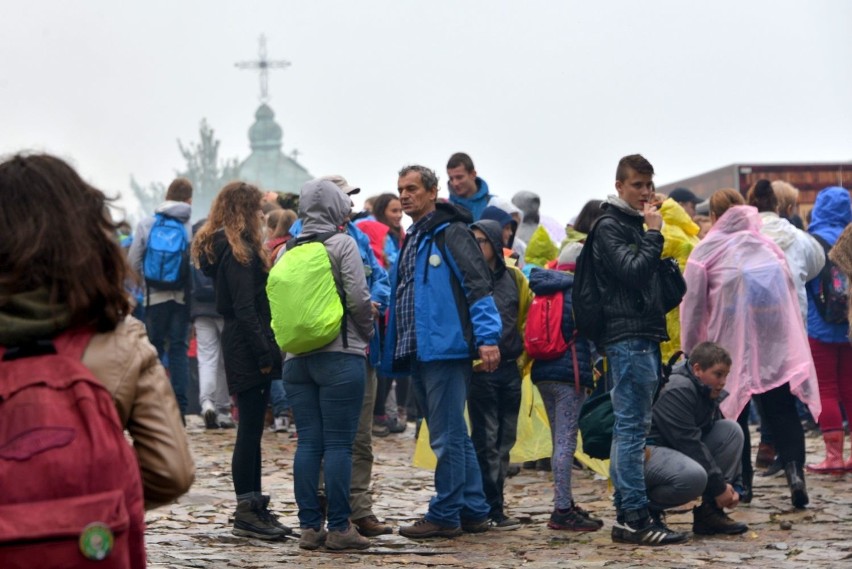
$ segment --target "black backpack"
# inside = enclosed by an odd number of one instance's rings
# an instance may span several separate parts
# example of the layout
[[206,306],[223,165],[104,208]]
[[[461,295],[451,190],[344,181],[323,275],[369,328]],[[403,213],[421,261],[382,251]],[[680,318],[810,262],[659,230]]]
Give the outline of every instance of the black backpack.
[[811,286],[806,287],[808,294],[814,302],[816,309],[825,322],[832,324],[846,324],[848,320],[848,293],[849,285],[848,278],[843,271],[829,259],[829,253],[832,247],[827,241],[815,234],[811,234],[820,244],[823,248],[825,253],[825,264],[821,272],[815,279],[817,283],[817,292],[814,293]]
[[572,293],[572,300],[575,323],[575,328],[579,334],[595,343],[599,344],[604,328],[603,304],[598,286],[593,259],[593,247],[595,230],[602,219],[616,217],[604,214],[593,223],[576,263]]

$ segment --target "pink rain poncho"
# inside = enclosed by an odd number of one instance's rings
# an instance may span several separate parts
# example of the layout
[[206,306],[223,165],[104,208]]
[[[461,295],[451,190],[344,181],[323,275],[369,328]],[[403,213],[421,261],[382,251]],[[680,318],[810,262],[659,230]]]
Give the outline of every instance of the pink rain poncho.
[[736,420],[752,395],[763,393],[789,382],[792,393],[808,406],[815,420],[819,418],[821,407],[815,371],[793,281],[783,252],[773,241],[760,233],[760,216],[753,206],[733,206],[719,218],[703,241],[696,246],[688,260],[685,272],[687,292],[681,305],[681,334],[682,348],[687,354],[701,341],[713,341],[727,349],[732,356],[733,364],[725,389],[731,394],[721,403],[721,410],[725,417]]

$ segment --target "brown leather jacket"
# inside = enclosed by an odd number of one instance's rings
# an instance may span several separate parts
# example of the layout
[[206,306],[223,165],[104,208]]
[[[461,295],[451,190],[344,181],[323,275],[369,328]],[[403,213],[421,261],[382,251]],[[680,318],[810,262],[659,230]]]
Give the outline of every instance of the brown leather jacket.
[[185,430],[174,394],[165,370],[158,359],[156,351],[149,341],[143,323],[129,316],[112,332],[94,335],[81,360],[112,394],[120,418],[131,437],[139,462],[143,484],[146,510],[170,502],[188,491],[194,479],[195,466],[188,447]]

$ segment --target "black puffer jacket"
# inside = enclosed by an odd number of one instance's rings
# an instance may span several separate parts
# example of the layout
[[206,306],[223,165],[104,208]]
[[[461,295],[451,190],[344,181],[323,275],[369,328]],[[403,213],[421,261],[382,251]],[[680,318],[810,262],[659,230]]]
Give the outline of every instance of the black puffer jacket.
[[499,346],[502,362],[518,359],[524,350],[523,339],[518,329],[518,319],[520,307],[519,291],[514,278],[507,268],[503,257],[502,228],[497,221],[489,220],[480,220],[470,227],[481,230],[489,240],[492,248],[495,253],[496,269],[492,271],[494,301],[500,314],[502,325],[502,331]]
[[659,231],[643,231],[643,217],[629,214],[610,203],[605,203],[603,207],[608,215],[597,222],[593,242],[593,260],[596,278],[604,306],[605,323],[601,341],[601,346],[630,338],[645,338],[657,341],[668,339],[664,309],[657,271],[665,239]]
[[[214,279],[217,312],[225,318],[222,341],[222,347],[229,393],[233,395],[281,377],[281,355],[271,328],[271,314],[266,292],[267,273],[260,258],[254,254],[248,266],[238,263],[222,229],[214,234],[214,249],[215,261],[211,264],[203,254],[200,259],[202,271]],[[260,372],[264,368],[271,368],[271,372],[264,374]]]

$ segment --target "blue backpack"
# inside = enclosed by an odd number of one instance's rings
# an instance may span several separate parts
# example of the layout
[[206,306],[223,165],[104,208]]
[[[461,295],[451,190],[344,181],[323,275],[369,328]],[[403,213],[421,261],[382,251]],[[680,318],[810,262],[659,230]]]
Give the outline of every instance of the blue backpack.
[[158,213],[149,233],[143,263],[143,274],[147,287],[164,290],[180,290],[185,287],[189,269],[189,261],[188,254],[189,240],[186,229],[180,220],[163,214]]

